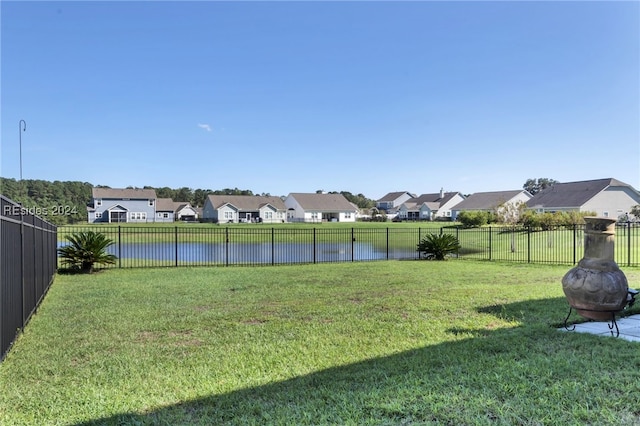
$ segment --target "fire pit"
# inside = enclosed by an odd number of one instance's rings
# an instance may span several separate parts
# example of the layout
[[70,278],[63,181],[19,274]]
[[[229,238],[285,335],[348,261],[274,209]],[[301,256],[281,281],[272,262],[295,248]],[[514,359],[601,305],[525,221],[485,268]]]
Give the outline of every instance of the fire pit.
[[570,306],[568,314],[564,322],[565,328],[569,330],[567,323],[573,309],[584,318],[597,321],[610,321],[609,328],[617,338],[619,332],[616,320],[616,314],[633,305],[638,291],[629,288],[626,277],[614,260],[615,219],[600,217],[585,217],[585,252],[584,256],[577,265],[566,273],[562,280],[563,290]]

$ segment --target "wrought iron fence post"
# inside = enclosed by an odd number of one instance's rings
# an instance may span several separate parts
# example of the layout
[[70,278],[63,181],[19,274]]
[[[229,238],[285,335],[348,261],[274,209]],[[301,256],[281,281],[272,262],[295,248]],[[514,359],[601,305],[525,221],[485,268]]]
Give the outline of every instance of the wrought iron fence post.
[[577,224],[574,223],[573,226],[573,264],[576,264],[577,252]]
[[490,226],[488,227],[489,231],[489,239],[488,237],[489,243],[489,260],[492,260],[492,227]]
[[627,228],[627,266],[631,266],[631,223],[632,222],[628,221],[626,222]]
[[354,229],[352,226],[351,231],[351,262],[354,262],[354,258],[355,240]]
[[527,226],[527,263],[531,263],[531,225]]
[[386,231],[386,258],[388,261],[389,257],[389,229],[387,226]]
[[177,268],[178,264],[178,228],[176,225],[174,229],[175,237],[175,265]]
[[313,262],[315,265],[316,261],[316,256],[317,254],[316,249],[317,251],[316,244],[316,229],[314,226],[313,231]]
[[225,266],[229,266],[229,229],[227,226],[225,229]]
[[121,268],[122,268],[122,252],[121,225],[118,225],[118,267]]
[[275,263],[275,229],[273,226],[271,229],[271,264],[274,265]]

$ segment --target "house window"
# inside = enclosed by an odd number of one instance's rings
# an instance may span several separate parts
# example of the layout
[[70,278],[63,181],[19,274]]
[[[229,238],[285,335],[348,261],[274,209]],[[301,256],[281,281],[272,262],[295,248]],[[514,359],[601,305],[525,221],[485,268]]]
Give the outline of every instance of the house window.
[[273,213],[269,211],[267,212],[265,212],[264,217],[266,219],[272,219],[273,217]]
[[609,217],[609,215],[608,211],[604,211],[603,214],[604,217]]
[[147,216],[146,212],[131,212],[129,215],[130,219],[133,220],[146,220]]
[[351,218],[351,212],[345,212],[345,218]]
[[227,219],[233,219],[233,212],[229,211],[225,211],[224,214],[224,218]]
[[151,199],[149,201],[149,206],[153,206],[154,205],[154,201],[155,200]]
[[311,214],[311,218],[315,220],[318,218],[318,213],[316,212],[312,212]]
[[102,200],[100,199],[96,199],[96,207],[98,207],[102,205]]
[[169,214],[167,213],[163,213],[163,218],[167,219],[169,218]]
[[102,218],[102,212],[96,212],[95,214],[95,218],[98,219]]

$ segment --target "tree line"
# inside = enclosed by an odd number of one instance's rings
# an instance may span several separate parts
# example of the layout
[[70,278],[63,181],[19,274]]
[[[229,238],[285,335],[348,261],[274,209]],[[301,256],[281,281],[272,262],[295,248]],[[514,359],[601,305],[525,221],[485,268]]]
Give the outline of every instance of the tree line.
[[[87,182],[73,181],[52,181],[27,179],[21,181],[11,178],[0,177],[0,193],[11,200],[20,204],[27,209],[38,212],[46,220],[57,225],[72,224],[87,221],[87,206],[92,202],[92,191],[93,187],[108,188],[110,186],[98,185],[93,185]],[[144,186],[144,189],[154,189],[158,198],[170,198],[178,202],[187,202],[196,207],[202,207],[208,195],[257,195],[270,196],[269,193],[254,194],[251,190],[234,188],[226,188],[217,190],[205,189],[194,189],[186,187],[177,188]],[[366,209],[375,206],[375,200],[370,199],[361,194],[354,195],[346,191],[331,193],[340,193],[348,200],[361,208]],[[130,186],[129,190],[135,188]]]

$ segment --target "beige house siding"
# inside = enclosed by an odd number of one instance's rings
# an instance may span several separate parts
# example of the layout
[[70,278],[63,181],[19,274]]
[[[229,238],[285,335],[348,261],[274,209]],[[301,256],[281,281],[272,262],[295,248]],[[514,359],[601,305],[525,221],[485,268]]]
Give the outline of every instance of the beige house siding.
[[633,206],[640,204],[639,196],[629,187],[609,187],[595,196],[581,207],[580,211],[594,212],[599,216],[608,217],[617,219],[622,215],[629,213]]

